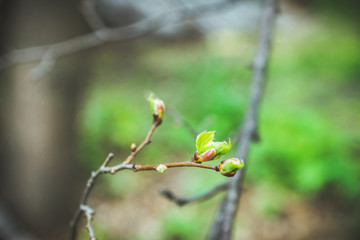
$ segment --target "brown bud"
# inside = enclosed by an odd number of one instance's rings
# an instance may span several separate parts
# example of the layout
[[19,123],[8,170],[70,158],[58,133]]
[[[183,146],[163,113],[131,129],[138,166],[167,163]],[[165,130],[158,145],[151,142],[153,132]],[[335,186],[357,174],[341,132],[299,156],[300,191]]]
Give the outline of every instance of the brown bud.
[[200,162],[197,160],[200,160],[200,156],[197,151],[193,156],[191,161],[194,162]]
[[153,113],[153,123],[157,125],[155,126],[159,126],[162,122],[162,118],[159,117],[159,114]]
[[220,170],[220,173],[224,176],[228,177],[232,177],[237,173],[235,172],[221,172]]

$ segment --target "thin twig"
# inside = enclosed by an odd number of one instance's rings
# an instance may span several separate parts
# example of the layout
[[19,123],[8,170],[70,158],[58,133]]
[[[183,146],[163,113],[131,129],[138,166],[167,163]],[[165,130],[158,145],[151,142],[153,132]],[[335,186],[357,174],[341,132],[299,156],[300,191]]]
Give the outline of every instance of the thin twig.
[[[137,38],[156,31],[165,26],[172,24],[177,23],[194,16],[199,16],[213,11],[217,11],[238,1],[228,0],[223,1],[203,4],[198,4],[192,7],[190,12],[188,7],[177,8],[173,10],[146,18],[132,24],[126,26],[113,28],[100,28],[90,33],[64,41],[52,44],[28,48],[13,51],[4,55],[0,56],[0,70],[10,67],[14,65],[24,63],[36,61],[41,61],[39,64],[46,67],[36,67],[36,75],[41,77],[51,70],[59,58],[87,49],[98,46],[107,42],[111,42],[120,41]],[[43,58],[47,52],[51,52],[51,57]],[[44,64],[44,59],[46,60],[45,63],[52,63],[50,64]],[[38,71],[43,70],[43,72]]]
[[[121,170],[131,170],[135,172],[144,171],[154,170],[156,171],[159,164],[153,165],[126,164],[125,162],[112,167],[106,167],[104,163],[97,171],[92,173],[89,179],[83,195],[81,203],[79,208],[76,213],[72,222],[71,223],[71,234],[70,239],[74,240],[76,237],[76,227],[82,212],[87,213],[84,208],[86,202],[90,192],[93,187],[98,176],[102,174],[114,174]],[[167,163],[161,164],[168,168],[185,167],[195,167],[208,169],[216,171],[219,171],[219,167],[216,165],[209,165],[196,163],[188,161],[190,162],[179,162]],[[87,223],[87,227],[90,235],[91,232],[95,236],[90,224],[89,217],[86,215],[88,219]]]
[[[236,156],[241,159],[246,160],[249,152],[251,142],[254,138],[254,135],[257,131],[257,127],[259,106],[263,95],[263,90],[265,83],[265,74],[269,56],[271,42],[271,38],[273,31],[278,8],[278,0],[267,0],[262,19],[260,28],[259,39],[256,52],[253,63],[253,69],[252,84],[250,96],[250,101],[241,132],[241,137]],[[238,172],[231,181],[231,185],[226,196],[222,202],[210,232],[207,239],[214,240],[227,240],[231,239],[233,222],[238,208],[242,190],[242,186],[244,179],[244,168]]]
[[132,160],[146,145],[150,143],[150,139],[157,126],[159,125],[159,123],[155,121],[153,124],[146,137],[141,144],[137,147],[135,147],[135,150],[132,150],[131,154],[128,156],[124,162],[124,164],[129,164]]
[[140,152],[146,145],[150,143],[150,139],[155,130],[161,123],[161,119],[159,120],[154,120],[154,122],[146,136],[144,140],[136,150],[132,150],[130,154],[123,163],[111,168],[107,167],[111,160],[114,156],[114,154],[110,153],[98,170],[94,172],[92,172],[90,177],[87,182],[83,195],[81,199],[79,208],[77,210],[73,219],[70,224],[71,231],[70,234],[70,239],[75,240],[76,236],[77,224],[80,218],[82,210],[81,211],[81,206],[85,206],[90,193],[99,175],[103,173],[114,173],[120,170],[124,169],[128,169],[133,170],[135,165],[129,164],[136,154]]
[[230,182],[225,182],[213,188],[202,194],[196,196],[185,198],[176,196],[172,191],[165,189],[161,190],[160,193],[163,196],[168,199],[168,200],[173,202],[179,206],[183,206],[191,203],[203,201],[207,200],[220,193],[228,189],[230,185]]
[[[195,167],[209,169],[217,171],[219,171],[219,167],[217,165],[213,165],[201,164],[188,161],[189,162],[179,162],[167,163],[161,164],[168,168],[185,167]],[[139,171],[156,170],[156,168],[160,165],[158,164],[154,165],[134,165],[133,167],[134,171]]]
[[[131,170],[135,172],[144,171],[157,170],[157,167],[161,164],[159,164],[151,165],[131,164],[125,164],[125,162],[122,163],[112,167],[102,167],[100,170],[99,174],[109,174],[107,173],[114,174],[118,172],[118,171],[125,170]],[[196,163],[188,161],[189,162],[182,162],[164,163],[160,165],[162,165],[166,167],[167,168],[188,167],[195,167],[209,169],[217,171],[219,171],[219,167],[216,165],[209,165]]]
[[83,211],[87,219],[87,222],[86,227],[88,230],[90,240],[96,240],[95,234],[91,224],[91,222],[95,213],[95,211],[93,209],[86,205],[81,205],[80,208],[81,211]]
[[91,175],[87,182],[87,184],[84,190],[80,203],[79,207],[76,212],[70,224],[71,231],[70,234],[70,238],[71,240],[75,240],[77,232],[77,225],[81,215],[82,211],[82,206],[85,206],[90,193],[95,183],[97,178],[101,173],[101,169],[107,166],[113,157],[114,156],[111,152],[97,171],[91,173]]
[[[72,240],[76,239],[77,229],[77,224],[80,218],[81,214],[81,206],[86,205],[87,200],[92,189],[95,183],[98,176],[103,173],[106,173],[106,169],[109,169],[107,166],[114,156],[111,152],[97,171],[93,172],[88,180],[82,197],[80,203],[79,207],[76,212],[73,219],[70,224],[71,227],[70,238]],[[160,124],[162,120],[154,120],[153,124],[144,140],[137,149],[133,150],[127,158],[122,164],[117,165],[118,169],[133,169],[133,165],[129,164],[134,157],[139,152],[149,143],[150,143],[150,139],[152,135],[155,130]],[[113,173],[114,170],[110,169],[108,173]]]
[[[110,153],[98,170],[93,172],[87,182],[83,195],[81,199],[80,204],[70,225],[71,227],[70,239],[75,240],[77,233],[77,225],[83,211],[87,218],[87,228],[91,239],[95,239],[95,235],[90,222],[92,219],[94,212],[90,213],[86,210],[91,209],[86,203],[90,193],[92,189],[96,182],[96,179],[102,174],[114,174],[119,171],[124,170],[131,170],[135,172],[142,171],[157,170],[160,164],[151,165],[129,164],[134,158],[144,147],[150,143],[150,139],[155,130],[161,123],[161,119],[155,119],[153,124],[142,143],[140,144],[138,148],[132,148],[131,154],[127,157],[125,161],[117,165],[110,167],[108,165],[114,155]],[[179,162],[167,163],[161,164],[164,168],[187,167],[195,167],[208,169],[216,171],[219,171],[219,166],[215,165],[211,165],[196,163],[188,161],[189,162]]]

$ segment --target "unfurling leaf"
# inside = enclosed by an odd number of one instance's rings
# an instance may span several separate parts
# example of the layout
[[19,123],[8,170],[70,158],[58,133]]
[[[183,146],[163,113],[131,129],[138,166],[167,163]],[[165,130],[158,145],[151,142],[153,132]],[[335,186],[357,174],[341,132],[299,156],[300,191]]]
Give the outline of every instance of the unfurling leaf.
[[206,132],[206,131],[203,132],[197,136],[196,143],[196,149],[197,151],[193,158],[194,163],[195,162],[200,162],[212,160],[216,159],[227,153],[231,148],[231,142],[229,138],[229,144],[225,141],[221,142],[213,142],[215,131]]
[[205,131],[203,132],[197,136],[196,143],[196,148],[199,154],[203,154],[206,150],[202,150],[210,143],[211,143],[214,138],[215,131],[213,131],[207,132]]
[[163,116],[165,110],[165,106],[164,103],[161,99],[155,98],[154,98],[152,93],[151,93],[148,98],[149,103],[150,101],[150,106],[151,106],[154,118],[155,119],[160,120],[164,117]]
[[229,143],[225,142],[227,141],[219,142],[215,142],[215,147],[217,154],[224,155],[231,149],[231,141],[229,137]]

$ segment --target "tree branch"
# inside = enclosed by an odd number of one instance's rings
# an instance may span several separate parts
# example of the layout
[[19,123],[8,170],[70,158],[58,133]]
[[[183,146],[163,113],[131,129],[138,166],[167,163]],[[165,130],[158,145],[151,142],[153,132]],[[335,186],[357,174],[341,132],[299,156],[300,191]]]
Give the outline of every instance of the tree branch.
[[[167,167],[167,168],[186,167],[195,167],[209,169],[217,171],[219,171],[219,167],[216,165],[210,165],[198,163],[196,163],[188,161],[189,162],[181,162],[165,163],[160,165],[163,165]],[[156,164],[157,165],[133,165],[133,169],[135,172],[139,171],[156,170],[156,169],[160,164]]]
[[[114,156],[111,152],[101,166],[96,172],[92,172],[90,177],[87,182],[84,192],[81,199],[79,207],[76,212],[70,224],[71,231],[70,234],[70,238],[71,240],[75,240],[76,239],[77,231],[77,226],[78,222],[80,219],[81,214],[84,210],[83,211],[83,206],[86,206],[86,203],[90,193],[95,183],[97,178],[100,174],[101,173],[101,169],[107,166],[113,157]],[[89,226],[89,225],[90,224],[86,225]],[[89,223],[89,218],[88,221]],[[90,235],[90,230],[89,233]]]
[[124,162],[124,164],[129,164],[132,160],[145,146],[151,142],[150,139],[157,126],[158,126],[161,124],[161,120],[159,121],[154,121],[153,125],[152,126],[147,135],[143,141],[139,146],[140,147],[136,147],[136,145],[132,145],[132,151],[130,155],[128,156]]
[[[76,238],[76,227],[81,215],[81,212],[84,212],[87,219],[87,228],[89,233],[90,239],[95,239],[95,235],[90,223],[92,219],[95,212],[91,208],[85,204],[89,196],[90,192],[94,185],[99,175],[104,174],[114,174],[121,170],[133,170],[133,172],[155,170],[156,172],[159,165],[166,166],[166,168],[187,167],[195,167],[208,169],[216,171],[219,171],[219,167],[216,165],[209,165],[191,162],[178,162],[150,165],[127,164],[124,162],[113,167],[106,167],[105,162],[96,172],[92,172],[91,176],[88,181],[81,201],[80,206],[75,215],[71,223],[71,234],[70,239],[73,240]],[[107,159],[113,158],[111,153]],[[90,208],[93,211],[89,211]]]
[[119,171],[124,170],[131,170],[135,172],[142,171],[147,171],[152,170],[159,171],[158,167],[161,167],[166,170],[167,168],[184,167],[195,167],[208,169],[216,171],[219,171],[219,166],[215,165],[210,165],[198,163],[190,162],[177,162],[151,165],[129,164],[133,159],[146,145],[150,143],[150,139],[152,135],[155,130],[161,123],[161,119],[154,117],[154,122],[147,135],[141,144],[137,148],[132,144],[131,148],[132,152],[126,159],[126,160],[119,164],[111,167],[107,167],[114,155],[110,153],[98,170],[91,173],[91,175],[87,182],[83,195],[80,202],[79,207],[76,212],[73,219],[70,224],[71,229],[70,236],[70,240],[75,240],[77,233],[77,225],[81,216],[82,211],[84,213],[87,219],[87,228],[89,233],[90,239],[96,239],[95,234],[93,230],[91,225],[91,221],[95,212],[89,207],[86,203],[91,191],[95,184],[98,177],[102,174],[114,174]]
[[95,211],[88,206],[86,205],[81,205],[80,208],[81,211],[83,211],[86,217],[87,221],[86,227],[88,230],[90,240],[96,240],[95,234],[91,224],[91,222],[95,213]]
[[[265,75],[269,54],[271,42],[271,38],[278,9],[278,0],[266,0],[266,4],[261,22],[259,37],[257,48],[253,63],[253,70],[252,83],[250,97],[250,101],[241,132],[241,139],[238,146],[238,150],[236,155],[238,158],[246,160],[249,152],[250,144],[257,130],[258,114],[260,102],[263,94],[263,90],[265,82]],[[218,211],[209,235],[208,234],[208,239],[213,240],[227,240],[231,239],[233,222],[237,211],[242,191],[242,186],[244,178],[244,168],[235,175],[235,176],[230,182],[231,186]]]
[[73,240],[76,238],[77,230],[77,225],[81,215],[82,210],[80,206],[85,206],[90,193],[99,175],[103,173],[113,173],[122,169],[128,169],[133,170],[133,165],[129,164],[134,157],[138,153],[149,143],[150,143],[150,139],[152,135],[155,130],[161,123],[161,119],[154,119],[153,124],[144,140],[137,149],[132,148],[132,152],[131,153],[124,162],[116,166],[118,170],[114,170],[114,167],[112,168],[107,167],[107,166],[113,158],[115,156],[111,153],[110,153],[98,170],[94,172],[92,172],[90,178],[89,178],[79,205],[79,207],[76,212],[73,219],[70,224],[71,230],[70,235],[70,239]]
[[[41,77],[50,71],[58,59],[65,56],[109,42],[121,41],[140,37],[155,31],[167,25],[173,24],[194,16],[202,15],[216,10],[217,11],[226,7],[237,1],[229,0],[222,1],[196,5],[191,8],[185,7],[177,8],[171,11],[146,18],[124,27],[110,28],[100,28],[100,25],[97,23],[93,32],[64,41],[52,44],[22,49],[13,51],[4,55],[0,56],[0,70],[10,67],[17,64],[32,62],[37,61],[41,61],[33,71],[37,74],[32,74],[32,78]],[[94,19],[94,14],[90,14],[92,19]]]
[[176,196],[172,191],[165,189],[161,190],[160,193],[163,196],[168,199],[168,200],[173,202],[179,206],[183,206],[191,203],[203,201],[207,200],[220,193],[228,189],[230,185],[230,182],[226,182],[217,186],[202,194],[196,196],[185,198]]

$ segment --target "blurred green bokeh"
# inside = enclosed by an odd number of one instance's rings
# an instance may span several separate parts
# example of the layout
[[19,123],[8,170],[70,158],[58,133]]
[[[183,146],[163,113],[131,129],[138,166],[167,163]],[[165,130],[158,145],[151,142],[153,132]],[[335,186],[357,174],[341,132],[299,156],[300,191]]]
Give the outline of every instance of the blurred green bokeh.
[[[290,35],[285,32],[278,32],[274,44],[266,90],[260,113],[260,129],[261,141],[252,146],[247,168],[247,186],[270,185],[278,191],[291,191],[305,198],[313,198],[325,191],[331,191],[343,198],[351,201],[359,196],[360,115],[360,45],[357,33],[353,27],[338,23],[329,28],[319,23],[306,32]],[[236,133],[246,110],[251,71],[247,65],[254,51],[254,40],[246,36],[250,33],[237,34],[233,33],[221,40],[212,38],[190,43],[162,44],[148,40],[141,40],[136,43],[137,54],[129,62],[114,53],[103,53],[95,63],[94,85],[88,93],[79,121],[81,127],[80,156],[88,170],[97,168],[108,152],[114,151],[118,159],[123,159],[129,152],[131,142],[140,143],[151,125],[151,111],[146,100],[146,91],[152,91],[174,108],[200,132],[204,130],[217,130],[216,139],[222,141]],[[152,144],[140,154],[137,161],[143,163],[155,163],[188,160],[195,151],[195,137],[184,127],[165,114],[164,122],[154,135]],[[198,239],[204,236],[204,225],[209,228],[219,197],[209,202],[180,210],[172,209],[165,212],[160,220],[166,230],[158,239],[170,239],[175,236],[185,239]],[[177,170],[179,191],[189,195],[201,192],[226,179],[211,172],[188,170]],[[126,173],[126,177],[106,178],[110,194],[130,194],[136,192],[136,183],[141,182],[141,177]],[[278,212],[285,200],[270,196],[268,203],[258,202],[258,210],[270,214]],[[134,234],[134,239],[147,239],[142,236]],[[201,214],[207,209],[211,209],[211,213]],[[232,150],[227,156],[231,157],[236,151]],[[196,218],[197,224],[188,220]]]

